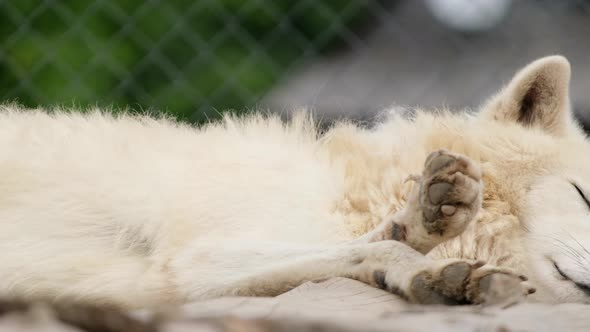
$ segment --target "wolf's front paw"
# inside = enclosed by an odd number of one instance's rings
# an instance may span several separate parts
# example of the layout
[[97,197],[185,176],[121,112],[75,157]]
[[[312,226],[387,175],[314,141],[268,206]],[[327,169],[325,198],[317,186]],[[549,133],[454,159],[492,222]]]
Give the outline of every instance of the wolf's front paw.
[[481,206],[482,198],[482,176],[480,167],[467,157],[444,150],[440,150],[430,154],[425,163],[425,167],[420,182],[419,204],[423,215],[423,225],[429,234],[438,234],[447,238],[460,234],[475,216]]
[[400,294],[410,302],[424,304],[444,304],[448,305],[465,304],[495,304],[522,299],[529,294],[535,293],[535,289],[526,283],[527,278],[510,270],[496,267],[486,266],[483,262],[457,259],[433,261],[424,268],[419,269],[409,280],[408,287],[388,289],[387,277],[377,285],[396,294]]
[[482,303],[491,304],[504,303],[510,301],[516,301],[520,300],[528,295],[535,293],[536,289],[526,282],[528,279],[525,275],[520,275],[509,269],[492,266],[485,266],[476,270],[470,275],[469,280],[465,287],[465,298],[469,303],[478,304]]

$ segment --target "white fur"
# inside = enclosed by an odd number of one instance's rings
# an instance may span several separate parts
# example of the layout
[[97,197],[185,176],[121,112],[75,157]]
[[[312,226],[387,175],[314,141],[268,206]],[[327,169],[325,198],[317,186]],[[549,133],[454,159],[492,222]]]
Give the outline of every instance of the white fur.
[[[320,137],[311,119],[301,114],[286,125],[277,118],[255,115],[240,119],[230,117],[198,129],[164,119],[109,115],[96,110],[83,114],[60,111],[26,110],[14,105],[3,105],[0,121],[0,295],[27,298],[73,299],[94,303],[110,303],[131,307],[149,306],[223,295],[273,295],[309,279],[345,274],[352,256],[389,255],[397,244],[349,245],[403,207],[412,184],[403,182],[408,175],[420,172],[429,153],[442,147],[465,155],[483,165],[485,189],[483,213],[464,234],[432,250],[430,258],[480,258],[527,273],[539,290],[537,300],[590,301],[571,281],[560,280],[552,261],[580,284],[590,284],[590,253],[581,246],[590,249],[590,212],[568,181],[573,179],[590,193],[590,145],[570,117],[567,96],[569,65],[562,57],[551,57],[535,62],[484,107],[481,115],[418,112],[414,118],[392,115],[371,131],[342,122]],[[532,81],[551,92],[537,94],[538,117],[528,126],[518,122],[513,109]],[[416,253],[400,249],[404,256],[420,262]],[[399,269],[412,262],[400,261]]]

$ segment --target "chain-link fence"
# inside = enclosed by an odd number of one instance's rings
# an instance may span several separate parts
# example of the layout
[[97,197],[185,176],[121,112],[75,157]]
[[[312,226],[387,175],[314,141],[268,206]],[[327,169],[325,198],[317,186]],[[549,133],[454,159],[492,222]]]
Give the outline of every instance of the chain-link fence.
[[[508,78],[513,70],[536,57],[549,53],[567,53],[575,66],[583,66],[589,50],[590,15],[585,1],[495,1],[496,7],[489,7],[488,17],[493,17],[484,31],[465,33],[453,13],[467,13],[466,7],[440,7],[444,1],[360,0],[120,0],[69,1],[63,0],[0,0],[0,97],[4,100],[15,100],[28,106],[45,105],[93,105],[162,110],[187,121],[200,122],[228,109],[240,111],[260,105],[269,105],[278,110],[304,104],[328,112],[343,114],[368,114],[393,102],[405,104],[429,104],[445,103],[470,105]],[[577,78],[590,80],[590,71],[583,69]],[[590,104],[579,91],[583,106]],[[446,1],[453,3],[465,6],[465,1]],[[495,3],[490,0],[473,3]]]
[[110,104],[140,108],[153,108],[165,110],[182,118],[199,121],[227,108],[242,109],[253,104],[297,64],[339,46],[357,47],[361,42],[358,31],[370,23],[371,17],[387,10],[387,5],[376,1],[348,0],[317,1],[225,0],[174,1],[160,0],[32,1],[0,1],[0,37],[2,41],[0,57],[0,94],[3,99],[17,99],[26,105],[47,104]]

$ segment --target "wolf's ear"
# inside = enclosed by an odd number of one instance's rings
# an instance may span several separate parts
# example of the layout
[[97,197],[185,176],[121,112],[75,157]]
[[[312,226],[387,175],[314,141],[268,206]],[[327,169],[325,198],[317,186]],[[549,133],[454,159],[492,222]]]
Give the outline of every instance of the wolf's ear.
[[556,135],[562,135],[567,131],[570,121],[569,91],[570,73],[570,64],[564,56],[549,56],[537,60],[528,65],[517,73],[508,85],[492,98],[484,108],[484,114],[496,120],[501,121],[517,122],[526,127],[537,127]]

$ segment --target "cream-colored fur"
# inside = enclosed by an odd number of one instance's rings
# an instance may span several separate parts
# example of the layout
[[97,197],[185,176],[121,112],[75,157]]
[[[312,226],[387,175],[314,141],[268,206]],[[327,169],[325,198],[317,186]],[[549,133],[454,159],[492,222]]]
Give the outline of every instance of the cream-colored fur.
[[[287,124],[272,116],[229,117],[197,129],[168,120],[104,114],[97,110],[84,114],[60,111],[26,110],[12,104],[0,106],[0,295],[9,297],[63,299],[136,308],[227,295],[275,295],[306,281],[344,275],[379,286],[421,302],[416,292],[416,275],[443,276],[441,268],[464,261],[474,269],[502,267],[528,276],[538,291],[529,298],[544,301],[590,301],[590,293],[583,290],[583,285],[590,285],[590,210],[571,183],[575,182],[590,198],[590,144],[570,116],[568,96],[569,63],[561,56],[541,58],[518,73],[511,83],[482,107],[481,113],[418,112],[410,116],[394,112],[373,129],[363,129],[352,123],[339,123],[321,136],[310,118],[300,114]],[[483,207],[461,235],[439,244],[425,256],[399,242],[388,240],[370,243],[364,237],[402,212],[417,183],[405,180],[412,174],[421,174],[428,154],[441,148],[466,156],[483,170]],[[471,260],[486,260],[486,268]]]

